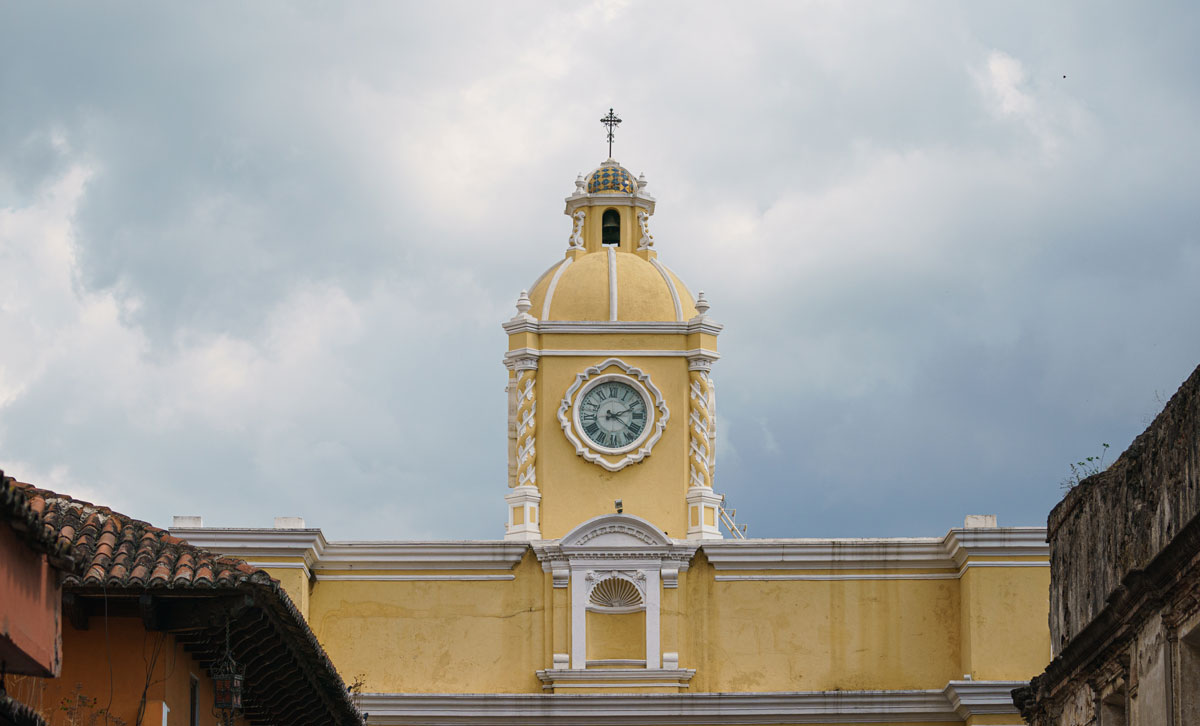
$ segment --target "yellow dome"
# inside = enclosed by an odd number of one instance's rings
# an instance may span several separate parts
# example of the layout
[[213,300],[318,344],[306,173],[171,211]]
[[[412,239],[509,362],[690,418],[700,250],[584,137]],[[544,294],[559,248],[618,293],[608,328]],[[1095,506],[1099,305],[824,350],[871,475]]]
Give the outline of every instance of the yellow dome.
[[[656,260],[649,261],[636,254],[619,252],[610,248],[566,259],[547,270],[535,283],[529,294],[532,305],[529,313],[540,320],[573,321],[686,321],[697,315],[692,295],[676,275]],[[615,307],[610,296],[615,292]]]

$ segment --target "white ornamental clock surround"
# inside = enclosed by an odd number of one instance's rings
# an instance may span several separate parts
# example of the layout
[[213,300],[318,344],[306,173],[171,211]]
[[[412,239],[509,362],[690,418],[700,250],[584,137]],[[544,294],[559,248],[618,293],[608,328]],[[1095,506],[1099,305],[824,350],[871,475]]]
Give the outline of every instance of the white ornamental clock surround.
[[[669,412],[661,393],[646,373],[616,358],[610,358],[579,373],[561,401],[557,417],[565,435],[575,448],[578,455],[611,471],[617,471],[630,464],[639,462],[649,455],[662,434],[669,417]],[[633,390],[644,401],[647,421],[637,438],[625,445],[611,448],[594,442],[586,433],[580,419],[580,405],[588,394],[601,384],[608,381],[617,381]],[[623,372],[605,372],[614,367]],[[619,456],[616,461],[609,460]]]

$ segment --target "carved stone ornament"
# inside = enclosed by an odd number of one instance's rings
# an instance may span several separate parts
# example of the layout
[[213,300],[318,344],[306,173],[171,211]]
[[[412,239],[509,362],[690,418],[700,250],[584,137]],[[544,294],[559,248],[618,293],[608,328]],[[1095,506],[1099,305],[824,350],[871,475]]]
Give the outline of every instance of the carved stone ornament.
[[648,545],[652,546],[664,544],[645,532],[633,526],[622,524],[610,524],[590,530],[577,539],[573,544],[581,546],[601,536],[611,534],[622,534],[636,539]]
[[649,214],[642,210],[638,210],[637,214],[641,235],[637,249],[640,250],[647,250],[653,247],[654,242],[653,237],[648,228],[648,224]]
[[[616,358],[610,358],[579,373],[561,401],[557,416],[566,437],[575,448],[577,455],[610,471],[617,471],[631,464],[640,462],[651,453],[653,447],[661,437],[669,418],[669,412],[660,390],[653,384],[649,376],[638,368],[631,366]],[[644,435],[636,449],[626,452],[622,455],[602,452],[592,447],[577,429],[578,423],[575,408],[580,402],[582,390],[590,380],[597,377],[620,378],[647,393],[654,416],[652,421],[647,422],[648,435]],[[614,367],[623,372],[615,375],[607,370]]]
[[569,249],[584,249],[583,230],[586,213],[584,209],[580,209],[575,212],[573,216],[574,222],[572,232],[569,241]]

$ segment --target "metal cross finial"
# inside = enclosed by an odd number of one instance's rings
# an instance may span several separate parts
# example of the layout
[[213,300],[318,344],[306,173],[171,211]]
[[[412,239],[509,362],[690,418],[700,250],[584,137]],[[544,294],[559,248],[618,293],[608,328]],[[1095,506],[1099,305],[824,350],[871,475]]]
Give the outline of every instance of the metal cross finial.
[[614,129],[623,121],[616,116],[611,106],[608,115],[601,119],[601,123],[608,128],[607,138],[609,147],[609,158],[612,159],[612,146],[614,138]]

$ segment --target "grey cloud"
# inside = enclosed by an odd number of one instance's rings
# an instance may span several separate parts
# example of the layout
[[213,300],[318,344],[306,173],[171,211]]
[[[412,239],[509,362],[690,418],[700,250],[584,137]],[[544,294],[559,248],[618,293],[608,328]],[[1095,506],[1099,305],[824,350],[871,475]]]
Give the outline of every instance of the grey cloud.
[[[174,512],[204,510],[214,524],[267,524],[274,514],[301,514],[336,537],[498,537],[505,466],[501,322],[518,292],[562,252],[569,229],[560,200],[606,152],[597,119],[610,104],[624,116],[616,157],[647,176],[660,203],[653,227],[664,261],[714,301],[713,315],[726,324],[717,378],[726,446],[717,480],[758,536],[936,535],[973,512],[998,512],[1004,524],[1041,522],[1068,464],[1108,441],[1118,451],[1143,427],[1157,391],[1170,393],[1200,359],[1197,213],[1197,10],[1191,6],[911,4],[870,10],[845,6],[596,3],[592,5],[438,3],[433,5],[153,7],[9,6],[0,11],[0,210],[31,215],[73,167],[93,171],[70,216],[77,258],[69,268],[19,254],[38,240],[0,235],[3,287],[41,297],[18,319],[0,305],[0,334],[31,336],[48,351],[44,368],[11,360],[0,382],[0,466],[94,488],[104,499],[161,524]],[[987,69],[997,53],[1019,65],[1024,106],[1004,113]],[[47,275],[73,274],[74,286],[32,286],[16,274]],[[94,322],[107,300],[121,311],[116,322]]]

